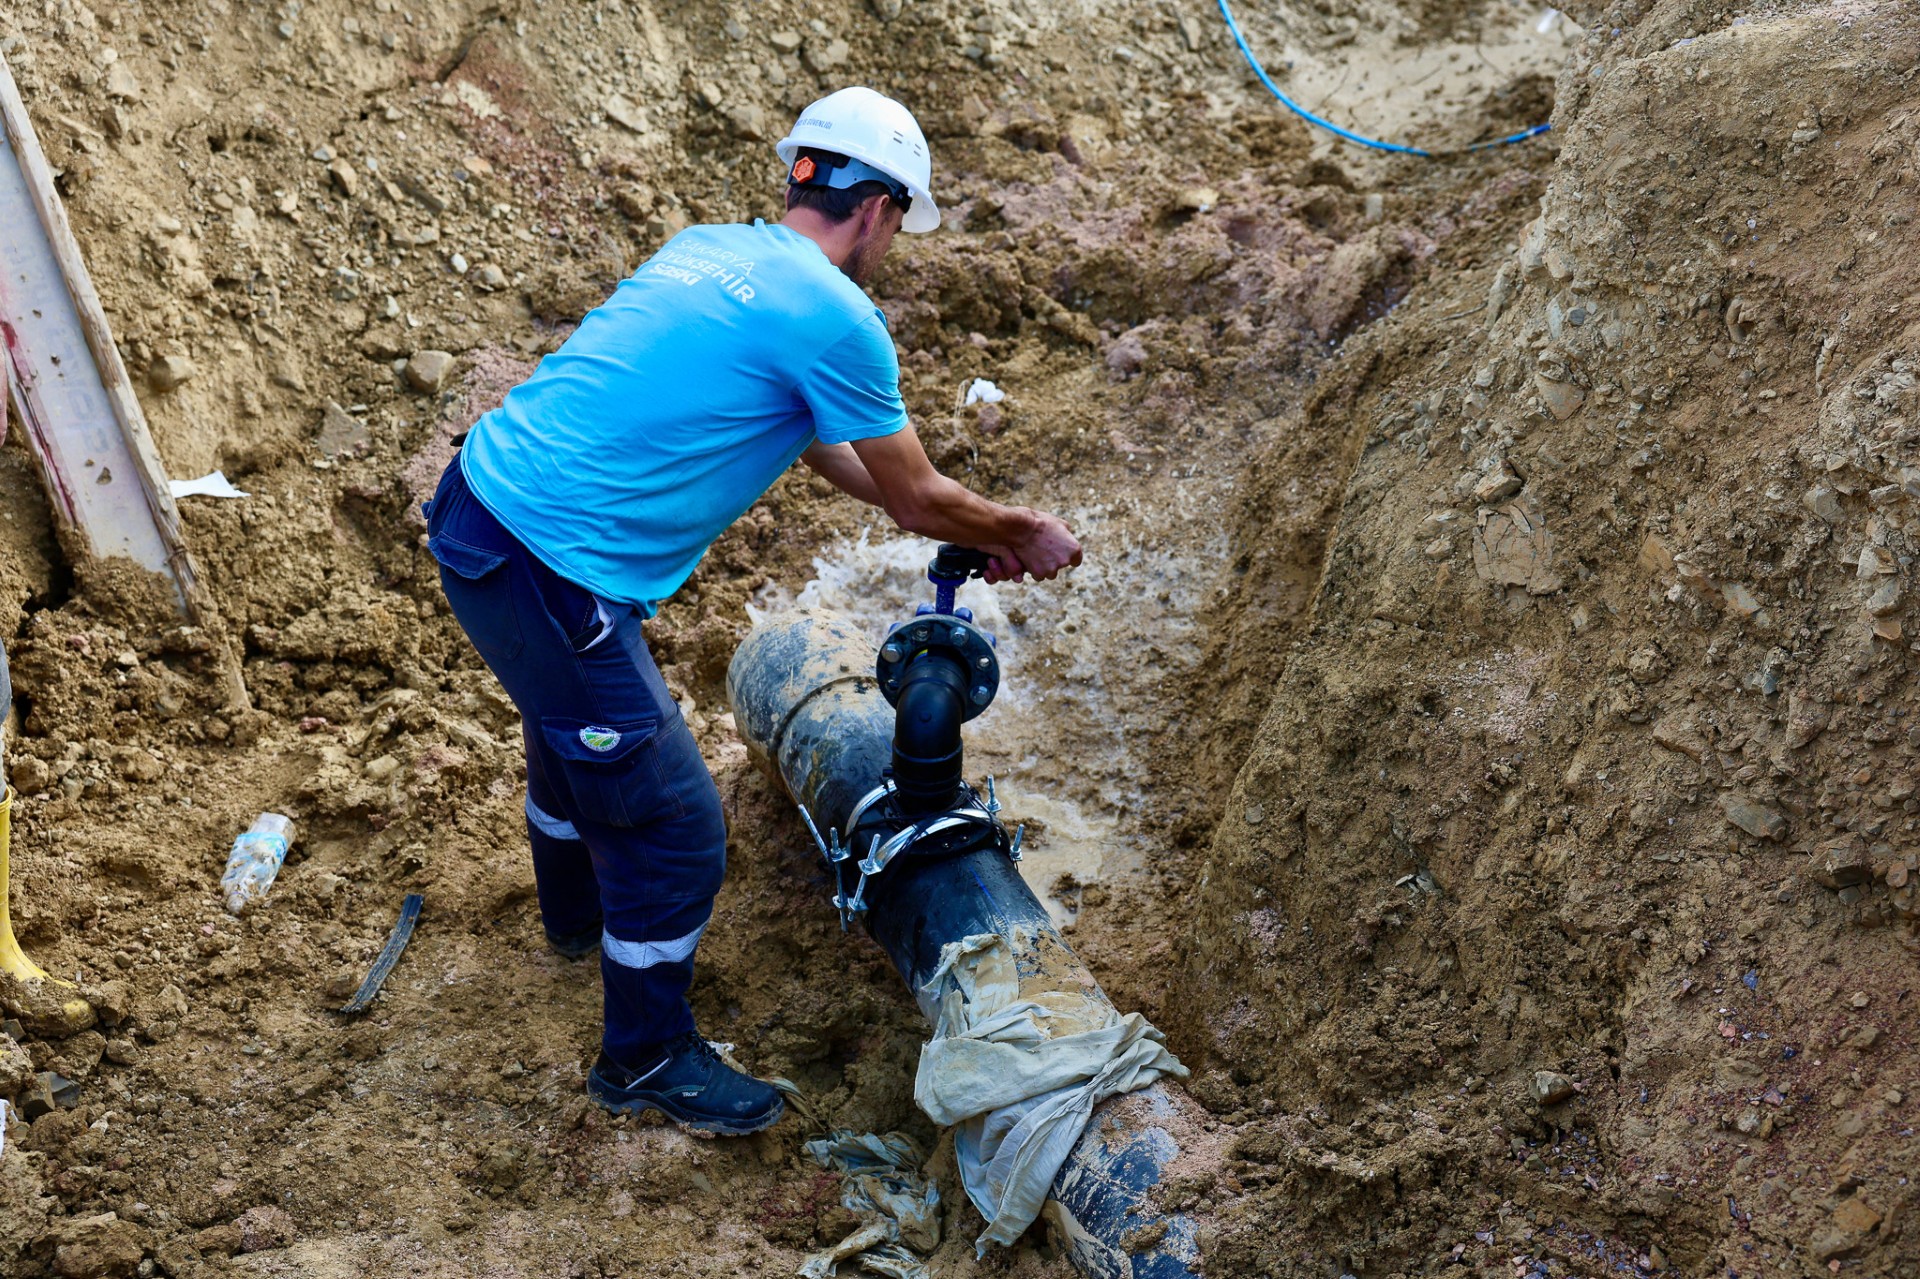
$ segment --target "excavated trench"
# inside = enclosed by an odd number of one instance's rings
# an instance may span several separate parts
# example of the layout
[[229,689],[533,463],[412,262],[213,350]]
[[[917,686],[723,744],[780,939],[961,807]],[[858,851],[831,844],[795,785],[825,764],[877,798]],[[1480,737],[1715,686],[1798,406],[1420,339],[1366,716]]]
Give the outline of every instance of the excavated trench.
[[[1218,1276],[1612,1271],[1898,1273],[1914,1073],[1894,948],[1909,911],[1910,675],[1879,611],[1822,649],[1819,610],[1866,609],[1817,574],[1829,527],[1852,581],[1902,575],[1913,355],[1895,329],[1912,165],[1911,24],[1882,4],[1586,6],[1576,27],[1503,2],[1282,5],[1238,15],[1270,69],[1304,101],[1371,132],[1445,148],[1556,118],[1551,139],[1437,163],[1336,148],[1266,98],[1205,6],[829,3],[286,5],[169,0],[105,12],[53,0],[0,24],[131,371],[185,355],[194,375],[142,398],[174,475],[224,468],[249,498],[185,503],[184,521],[220,615],[187,629],[115,596],[109,575],[64,563],[16,435],[0,452],[0,612],[22,713],[10,730],[16,923],[30,952],[87,991],[95,1024],[62,1024],[11,989],[21,1047],[0,1042],[0,1096],[46,1069],[79,1081],[79,1104],[9,1124],[0,1174],[0,1271],[34,1275],[785,1274],[862,1224],[802,1145],[809,1121],[729,1144],[603,1116],[580,1096],[599,1016],[595,976],[542,946],[521,830],[519,723],[445,611],[415,512],[455,437],[679,225],[775,212],[769,141],[822,88],[865,80],[920,109],[949,194],[946,230],[899,247],[875,288],[902,352],[903,392],[935,462],[988,495],[1058,510],[1085,538],[1088,562],[1061,583],[964,590],[1008,673],[996,706],[968,729],[969,777],[990,774],[1028,836],[1021,874],[1115,1004],[1150,1016],[1194,1071],[1177,1166],[1156,1195]],[[915,1138],[944,1197],[935,1274],[1070,1275],[1045,1228],[980,1261],[949,1143],[912,1104],[924,1022],[882,952],[834,919],[830,886],[787,799],[752,767],[725,703],[725,667],[756,615],[831,607],[877,634],[924,598],[928,546],[796,473],[723,538],[650,636],[728,805],[730,870],[693,991],[700,1024],[755,1070],[789,1078],[827,1126]],[[227,842],[262,809],[293,812],[302,834],[265,910],[231,920],[213,892]],[[1789,249],[1848,201],[1878,218],[1820,264],[1865,278],[1876,321],[1796,277]],[[411,891],[428,902],[412,946],[367,1018],[335,1015]],[[1775,469],[1716,489],[1714,428]],[[1784,867],[1817,836],[1826,879],[1808,888]],[[1763,669],[1796,701],[1776,715],[1744,681]],[[1723,134],[1729,120],[1764,121],[1765,153]],[[975,377],[1009,397],[964,404]]]

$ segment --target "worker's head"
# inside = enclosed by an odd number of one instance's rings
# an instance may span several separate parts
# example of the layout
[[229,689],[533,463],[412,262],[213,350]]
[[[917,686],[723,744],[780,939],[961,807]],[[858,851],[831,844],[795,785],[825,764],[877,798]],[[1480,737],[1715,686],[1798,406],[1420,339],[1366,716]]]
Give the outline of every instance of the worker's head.
[[867,285],[912,206],[913,197],[904,185],[863,162],[843,155],[809,147],[800,149],[790,171],[785,203],[788,210],[808,209],[832,226],[852,232],[852,246],[840,267],[857,284]]
[[[837,91],[809,105],[776,150],[790,177],[789,208],[796,207],[791,192],[796,188],[822,187],[848,191],[871,181],[878,185],[867,194],[905,192],[905,200],[895,200],[904,215],[897,229],[913,232],[931,231],[940,225],[940,213],[930,191],[931,161],[925,138],[914,116],[899,103],[871,89],[856,86]],[[802,173],[803,152],[814,162],[810,172]]]

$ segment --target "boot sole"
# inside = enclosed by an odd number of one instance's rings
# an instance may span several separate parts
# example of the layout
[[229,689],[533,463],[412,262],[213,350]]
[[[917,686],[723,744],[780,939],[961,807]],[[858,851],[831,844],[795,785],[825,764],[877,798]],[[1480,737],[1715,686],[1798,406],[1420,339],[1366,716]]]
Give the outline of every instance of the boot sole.
[[572,963],[589,957],[601,950],[601,938],[599,932],[591,933],[588,940],[583,944],[576,940],[557,938],[552,933],[545,934],[546,942],[550,950]]
[[737,1122],[693,1117],[678,1108],[674,1103],[652,1094],[628,1094],[616,1098],[607,1095],[590,1083],[588,1091],[592,1100],[603,1109],[616,1114],[637,1114],[655,1110],[681,1130],[696,1136],[706,1137],[751,1135],[771,1127],[784,1117],[785,1107],[784,1099],[779,1100],[773,1110],[762,1118]]

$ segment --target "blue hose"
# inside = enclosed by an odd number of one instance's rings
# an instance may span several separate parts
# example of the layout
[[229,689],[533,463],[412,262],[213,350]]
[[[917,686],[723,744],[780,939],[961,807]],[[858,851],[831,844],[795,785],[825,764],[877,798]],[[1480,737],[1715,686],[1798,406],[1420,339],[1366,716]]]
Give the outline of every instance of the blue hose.
[[[1287,96],[1273,81],[1251,48],[1240,28],[1226,0],[1216,0],[1229,31],[1248,64],[1263,85],[1284,106],[1310,123],[1327,130],[1341,138],[1364,147],[1431,158],[1439,158],[1435,152],[1415,147],[1369,138],[1346,129],[1310,112]],[[1462,150],[1475,151],[1520,142],[1547,132],[1552,125],[1543,123],[1506,137],[1467,146]]]

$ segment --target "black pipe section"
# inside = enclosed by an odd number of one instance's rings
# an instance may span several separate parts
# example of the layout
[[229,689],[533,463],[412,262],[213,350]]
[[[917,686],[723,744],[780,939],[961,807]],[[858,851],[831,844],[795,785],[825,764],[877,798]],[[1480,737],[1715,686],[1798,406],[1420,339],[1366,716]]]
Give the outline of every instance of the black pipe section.
[[1054,929],[1049,914],[1020,875],[1016,864],[996,848],[953,857],[899,859],[868,885],[868,930],[915,992],[922,990],[935,972],[944,945],[982,932],[1056,941],[1060,950],[1067,948]]
[[945,651],[929,651],[914,655],[903,678],[897,703],[892,758],[896,792],[904,812],[917,816],[949,809],[955,805],[964,770],[961,726],[964,720],[969,683],[967,670],[955,656]]
[[[842,831],[894,758],[895,716],[872,677],[876,656],[870,642],[849,619],[810,611],[757,625],[736,653],[728,672],[728,690],[738,729],[752,757],[805,808],[822,833]],[[1196,1130],[1207,1117],[1174,1081],[1164,1080],[1135,1093],[1109,1098],[1095,1108],[1085,1131],[1056,1178],[1044,1212],[1078,1270],[1094,1279],[1192,1279],[1200,1259],[1193,1219],[1157,1208],[1152,1194],[1183,1154],[1175,1132]],[[1036,992],[1071,990],[1105,1001],[1094,979],[1053,926],[1049,914],[997,843],[948,856],[902,855],[866,885],[867,928],[920,999],[947,944],[992,932],[1006,939],[1022,977]]]
[[737,650],[726,678],[738,733],[756,763],[810,813],[821,833],[844,829],[861,800],[873,790],[890,764],[894,711],[882,695],[873,674],[872,644],[848,618],[819,610],[758,625]]

